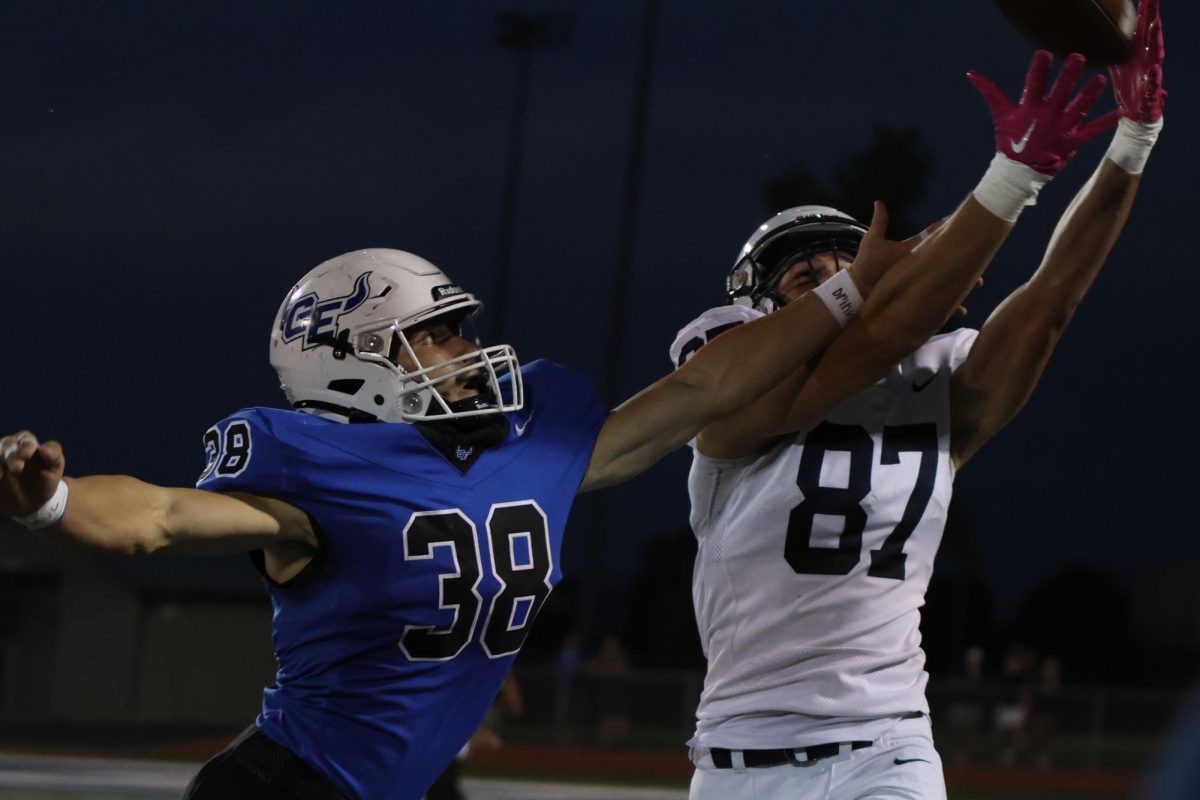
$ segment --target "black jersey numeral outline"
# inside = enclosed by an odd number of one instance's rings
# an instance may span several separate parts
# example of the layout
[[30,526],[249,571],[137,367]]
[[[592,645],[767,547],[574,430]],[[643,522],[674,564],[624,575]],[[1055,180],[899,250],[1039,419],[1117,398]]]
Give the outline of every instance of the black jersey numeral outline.
[[403,532],[404,559],[408,561],[433,559],[435,547],[449,548],[454,565],[454,571],[438,575],[439,591],[438,608],[453,612],[453,622],[445,628],[407,625],[400,639],[400,646],[410,660],[445,661],[455,658],[469,643],[483,602],[477,588],[481,578],[479,548],[475,524],[458,509],[453,510],[413,513]]
[[[796,481],[805,499],[790,512],[784,553],[785,559],[796,574],[847,575],[860,560],[863,533],[868,517],[861,503],[871,491],[871,470],[874,442],[864,428],[824,422],[806,436]],[[845,488],[821,486],[820,481],[821,468],[829,450],[847,452],[850,456],[849,479]],[[844,517],[844,524],[837,548],[812,547],[810,542],[816,514]]]
[[248,423],[243,420],[235,420],[226,426],[223,432],[216,426],[207,430],[203,438],[207,465],[198,482],[204,480],[214,474],[218,477],[231,478],[242,474],[250,464],[253,448],[251,429]]
[[[871,469],[874,457],[874,441],[862,427],[823,422],[806,436],[797,476],[797,484],[805,498],[790,513],[783,556],[796,574],[847,575],[859,564],[867,515],[861,504],[871,490]],[[905,545],[923,516],[932,496],[937,474],[938,438],[936,425],[932,422],[887,427],[883,429],[881,465],[899,464],[901,452],[920,452],[918,475],[901,519],[878,550],[870,550],[871,564],[867,573],[869,577],[903,580],[906,574]],[[821,466],[830,450],[849,453],[850,468],[846,488],[820,485]],[[844,525],[836,548],[811,546],[811,538],[816,514],[844,517]]]
[[938,441],[936,424],[929,422],[888,427],[883,429],[881,464],[894,465],[900,463],[900,452],[918,452],[920,456],[917,478],[900,521],[886,539],[880,549],[871,551],[871,565],[868,571],[868,576],[901,580],[905,579],[905,567],[907,556],[902,550],[923,516],[933,492],[937,469]]
[[[540,608],[550,593],[553,565],[547,517],[535,500],[493,504],[485,525],[492,574],[501,586],[490,602],[482,627],[478,625],[483,600],[478,588],[482,575],[480,545],[475,524],[459,509],[415,513],[403,531],[405,560],[426,560],[434,557],[434,547],[447,547],[451,553],[454,569],[439,575],[438,608],[453,612],[453,620],[445,627],[407,625],[398,644],[411,661],[446,661],[458,656],[477,635],[484,652],[494,660],[518,652]],[[523,541],[528,558],[517,557],[517,541]]]
[[[501,589],[492,599],[481,642],[489,656],[496,658],[517,652],[527,636],[530,624],[552,589],[551,579],[552,563],[548,526],[545,514],[536,502],[525,502],[492,505],[487,522],[489,554],[495,576],[501,583]],[[528,563],[518,563],[515,544],[518,539],[525,539],[529,555]],[[519,607],[525,609],[519,621],[515,618]]]

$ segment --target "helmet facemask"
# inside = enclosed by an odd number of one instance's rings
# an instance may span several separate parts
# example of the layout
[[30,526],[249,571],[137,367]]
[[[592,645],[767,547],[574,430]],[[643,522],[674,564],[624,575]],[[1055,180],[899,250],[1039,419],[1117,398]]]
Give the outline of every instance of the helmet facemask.
[[[392,371],[398,381],[397,412],[404,421],[415,422],[433,418],[448,419],[516,411],[523,407],[523,385],[518,361],[514,349],[508,345],[482,347],[456,357],[426,366],[422,365],[407,334],[395,321],[385,326],[351,333],[352,356]],[[477,391],[474,395],[451,402],[438,391],[439,386],[469,373],[474,373],[466,386]],[[418,368],[410,370],[400,366],[402,354]],[[464,337],[478,345],[478,339],[472,335]],[[456,334],[461,336],[460,323],[455,323]],[[501,378],[506,374],[510,379],[502,384]]]

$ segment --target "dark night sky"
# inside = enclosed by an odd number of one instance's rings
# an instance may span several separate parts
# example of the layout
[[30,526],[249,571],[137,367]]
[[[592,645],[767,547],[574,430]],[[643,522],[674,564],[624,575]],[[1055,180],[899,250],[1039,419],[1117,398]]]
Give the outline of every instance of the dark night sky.
[[[201,466],[200,436],[209,424],[241,406],[283,403],[265,355],[271,314],[293,281],[321,260],[360,246],[396,246],[426,255],[491,304],[508,304],[508,339],[525,360],[548,356],[603,379],[606,348],[619,335],[626,351],[619,400],[666,372],[666,348],[679,325],[720,300],[723,276],[741,242],[765,214],[763,181],[798,162],[827,178],[832,162],[867,143],[872,123],[919,126],[938,162],[921,218],[946,214],[983,173],[992,152],[990,119],[962,74],[974,66],[1016,94],[1030,52],[987,3],[799,2],[663,2],[643,179],[626,330],[608,329],[643,6],[634,0],[526,5],[478,0],[471,3],[38,3],[8,10],[0,39],[3,120],[0,129],[0,292],[6,349],[0,428],[26,427],[65,441],[73,473],[128,472],[160,483],[189,484]],[[1154,563],[1200,561],[1200,540],[1186,514],[1196,475],[1197,432],[1191,416],[1197,285],[1191,224],[1200,169],[1187,153],[1199,123],[1191,90],[1200,52],[1183,46],[1200,24],[1195,5],[1167,1],[1169,121],[1127,230],[1028,408],[959,477],[958,489],[971,503],[992,589],[1005,610],[1039,579],[1071,561],[1085,561],[1128,578]],[[499,297],[493,279],[515,71],[514,55],[494,43],[497,11],[574,13],[571,45],[533,54],[513,281]],[[610,492],[609,564],[619,573],[636,564],[643,538],[686,524],[685,456],[680,453],[631,486]],[[1025,217],[972,302],[974,323],[1032,271],[1058,214],[1104,153],[1102,142],[1086,148]],[[575,542],[567,547],[567,571],[583,557]]]

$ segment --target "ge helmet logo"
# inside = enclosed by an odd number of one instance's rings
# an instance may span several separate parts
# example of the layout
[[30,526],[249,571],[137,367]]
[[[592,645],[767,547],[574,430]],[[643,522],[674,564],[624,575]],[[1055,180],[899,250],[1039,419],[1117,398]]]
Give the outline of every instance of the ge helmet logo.
[[353,290],[346,296],[323,300],[314,293],[304,295],[291,304],[284,313],[281,322],[283,341],[289,343],[304,336],[303,349],[308,349],[336,336],[338,318],[356,309],[369,297],[369,283],[368,278],[371,272],[361,274],[356,280]]

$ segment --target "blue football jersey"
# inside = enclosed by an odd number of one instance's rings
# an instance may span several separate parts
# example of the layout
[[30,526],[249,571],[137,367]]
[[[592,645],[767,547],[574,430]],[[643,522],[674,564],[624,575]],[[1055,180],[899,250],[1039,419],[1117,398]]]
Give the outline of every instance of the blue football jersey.
[[266,579],[273,606],[273,642],[279,666],[275,685],[265,689],[258,727],[270,738],[290,748],[350,796],[367,800],[417,800],[482,722],[541,604],[560,577],[558,558],[565,522],[607,412],[588,378],[558,365],[539,360],[523,368],[526,407],[510,415],[507,439],[482,453],[465,475],[446,456],[409,424],[345,424],[298,412],[259,408],[244,410],[219,423],[204,437],[209,465],[197,484],[204,490],[245,492],[282,499],[309,514],[321,544],[319,555],[297,578],[281,586]]

